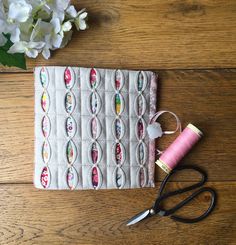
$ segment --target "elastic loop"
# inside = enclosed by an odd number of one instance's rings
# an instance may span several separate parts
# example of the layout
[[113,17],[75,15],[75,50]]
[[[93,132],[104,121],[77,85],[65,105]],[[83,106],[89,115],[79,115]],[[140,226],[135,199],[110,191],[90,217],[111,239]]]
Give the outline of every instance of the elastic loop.
[[[170,111],[162,110],[163,111],[159,111],[153,115],[149,122],[149,125],[153,124],[162,114],[167,113],[171,114],[176,120],[176,129],[173,131],[162,131],[161,129],[162,133],[161,131],[161,136],[158,136],[161,137],[163,135],[168,135],[173,134],[177,132],[179,130],[181,134],[182,129],[180,120],[176,114]],[[160,155],[164,152],[158,149],[156,149],[157,153],[157,155]],[[158,138],[158,137],[154,137],[157,138]]]
[[150,120],[149,124],[151,124],[157,120],[162,114],[167,113],[171,114],[176,120],[176,129],[172,131],[163,131],[163,135],[164,134],[168,135],[176,133],[179,129],[180,133],[182,131],[181,124],[180,120],[176,114],[170,111],[169,111],[164,110],[160,111],[154,114],[153,116]]

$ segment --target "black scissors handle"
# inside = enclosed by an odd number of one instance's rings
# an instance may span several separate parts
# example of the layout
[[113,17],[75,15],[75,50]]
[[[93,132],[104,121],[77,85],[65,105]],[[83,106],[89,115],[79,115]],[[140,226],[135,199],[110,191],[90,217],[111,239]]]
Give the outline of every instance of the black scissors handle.
[[[155,211],[158,211],[158,209],[160,206],[160,204],[163,200],[168,198],[169,197],[184,193],[185,192],[196,189],[197,188],[202,186],[207,180],[207,176],[205,172],[199,168],[195,166],[180,166],[176,168],[171,172],[171,173],[166,176],[161,185],[160,188],[158,195],[158,198],[157,198],[153,207]],[[185,170],[192,170],[200,174],[201,178],[202,179],[198,182],[194,184],[174,191],[168,192],[163,194],[165,187],[167,183],[171,176],[178,172],[182,171]]]
[[[211,195],[211,203],[208,209],[201,216],[192,219],[184,218],[174,215],[171,216],[171,218],[177,221],[187,223],[192,223],[197,222],[203,219],[210,214],[210,213],[213,209],[215,205],[216,198],[216,194],[214,190],[210,188],[206,187],[204,187],[191,194],[190,196],[172,208],[167,210],[161,208],[161,202],[172,196],[174,196],[201,187],[206,182],[207,178],[207,176],[205,172],[199,168],[195,166],[181,166],[176,168],[168,175],[167,175],[161,185],[158,198],[156,200],[153,207],[154,211],[161,216],[168,216],[174,213],[182,207],[189,203],[191,201],[199,195],[204,192],[209,192]],[[181,188],[177,190],[169,192],[163,194],[163,192],[168,181],[170,177],[176,173],[177,172],[181,171],[184,170],[191,170],[196,172],[200,174],[202,179],[198,182],[194,184],[187,187]]]
[[190,202],[199,195],[204,192],[209,192],[211,195],[211,202],[208,208],[203,214],[196,218],[185,218],[175,215],[171,215],[170,218],[176,221],[184,223],[193,223],[198,222],[202,220],[208,216],[211,213],[215,206],[216,200],[216,194],[214,190],[208,187],[203,187],[195,192],[187,198],[177,205],[175,207],[173,211],[173,212],[177,212],[176,211]]

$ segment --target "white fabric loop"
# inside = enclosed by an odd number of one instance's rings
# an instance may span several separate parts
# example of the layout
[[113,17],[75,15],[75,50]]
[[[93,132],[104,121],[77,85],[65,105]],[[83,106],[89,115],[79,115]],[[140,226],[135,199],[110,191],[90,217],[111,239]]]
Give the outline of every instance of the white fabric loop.
[[[181,134],[182,129],[180,120],[176,114],[170,111],[164,110],[160,111],[159,111],[153,115],[154,116],[150,119],[149,124],[147,128],[147,131],[149,135],[149,138],[154,140],[154,139],[162,137],[164,135],[170,135],[175,133],[179,130]],[[176,120],[176,128],[177,129],[173,130],[162,131],[161,125],[157,122],[156,121],[160,116],[164,114],[164,113],[168,113],[172,115]],[[164,152],[156,148],[157,154],[158,155],[160,155]]]
[[173,115],[176,120],[176,128],[175,130],[167,131],[162,131],[163,135],[168,135],[176,133],[179,130],[181,133],[182,129],[180,120],[176,114],[170,111],[164,110],[161,111],[159,111],[153,115],[154,116],[150,119],[149,124],[150,125],[154,123],[159,117],[165,113],[169,113],[169,114]]

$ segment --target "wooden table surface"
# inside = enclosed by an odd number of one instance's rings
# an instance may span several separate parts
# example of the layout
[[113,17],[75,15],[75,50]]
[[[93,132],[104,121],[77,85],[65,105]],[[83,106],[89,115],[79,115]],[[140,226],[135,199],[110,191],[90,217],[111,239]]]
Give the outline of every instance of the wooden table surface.
[[[87,7],[90,17],[90,29],[85,32],[75,33],[71,42],[65,49],[56,51],[48,62],[41,58],[27,61],[28,71],[12,68],[0,67],[0,205],[1,209],[0,220],[0,244],[174,244],[216,244],[223,245],[236,244],[236,170],[235,166],[236,130],[236,4],[236,0],[199,0],[195,1],[185,0],[152,0],[146,1],[134,0],[100,1],[94,0],[80,1],[77,7]],[[128,218],[152,204],[164,175],[160,169],[156,168],[156,188],[137,190],[118,190],[84,191],[73,192],[67,191],[41,191],[34,188],[32,182],[33,170],[34,140],[33,127],[34,123],[33,68],[37,65],[74,65],[88,67],[143,69],[151,69],[160,75],[158,109],[167,109],[175,112],[181,119],[184,127],[189,122],[196,124],[205,134],[202,140],[184,160],[182,164],[192,163],[202,167],[207,171],[209,178],[207,185],[217,190],[218,198],[216,209],[207,219],[199,223],[190,225],[177,223],[167,218],[155,217],[132,227],[126,227],[125,222]],[[209,196],[205,194],[196,199],[183,213],[191,216],[202,211],[209,203]],[[197,180],[197,176],[188,175],[176,178],[169,186],[173,188],[183,186]],[[166,147],[174,137],[166,137],[159,142],[160,147]],[[173,122],[168,120],[166,127],[173,126]]]

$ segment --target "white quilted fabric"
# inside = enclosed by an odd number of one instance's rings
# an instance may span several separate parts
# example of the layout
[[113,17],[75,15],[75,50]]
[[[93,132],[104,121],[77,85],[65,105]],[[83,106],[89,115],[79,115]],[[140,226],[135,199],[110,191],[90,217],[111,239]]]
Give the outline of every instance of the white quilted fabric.
[[150,117],[155,113],[156,94],[150,93],[152,88],[156,89],[156,77],[154,73],[149,71],[137,71],[102,69],[70,67],[36,67],[35,72],[35,174],[34,179],[35,187],[43,189],[79,189],[134,188],[154,186],[154,154],[153,150],[155,142],[149,139],[146,132],[146,128]]

